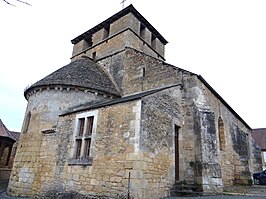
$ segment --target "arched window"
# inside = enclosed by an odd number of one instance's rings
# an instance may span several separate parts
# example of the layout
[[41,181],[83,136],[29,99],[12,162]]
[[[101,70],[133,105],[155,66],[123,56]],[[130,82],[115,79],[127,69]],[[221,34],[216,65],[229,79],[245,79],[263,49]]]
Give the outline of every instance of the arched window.
[[218,123],[219,139],[220,146],[220,150],[225,150],[226,143],[225,138],[224,126],[223,119],[220,117],[219,116]]
[[31,117],[31,112],[30,110],[27,114],[26,119],[25,117],[25,122],[23,127],[23,131],[21,132],[25,133],[29,130],[28,129]]

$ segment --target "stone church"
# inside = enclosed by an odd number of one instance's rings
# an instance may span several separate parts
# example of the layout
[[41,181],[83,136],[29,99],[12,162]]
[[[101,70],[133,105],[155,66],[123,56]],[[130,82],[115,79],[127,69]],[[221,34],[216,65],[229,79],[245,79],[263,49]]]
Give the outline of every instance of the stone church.
[[218,193],[223,191],[224,187],[236,184],[248,184],[252,182],[252,173],[261,169],[260,153],[251,136],[251,128],[200,75],[190,72],[167,63],[164,58],[166,39],[131,5],[72,40],[73,52],[70,63],[40,80],[25,90],[24,95],[28,102],[18,148],[7,191],[10,196],[58,196],[63,195],[93,198],[117,198],[154,199],[169,196],[175,185],[179,183],[198,186],[203,193]]

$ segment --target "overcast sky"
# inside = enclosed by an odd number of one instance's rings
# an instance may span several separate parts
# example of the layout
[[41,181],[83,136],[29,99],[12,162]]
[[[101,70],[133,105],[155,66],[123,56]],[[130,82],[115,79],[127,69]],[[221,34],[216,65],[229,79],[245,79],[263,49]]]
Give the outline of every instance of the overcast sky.
[[[265,113],[266,109],[265,103],[266,95],[265,87],[266,81],[264,74],[266,63],[265,57],[266,53],[266,0],[154,0],[127,0],[125,6],[132,4],[168,41],[165,52],[166,62],[201,75],[252,128],[259,128],[266,127]],[[0,0],[0,17],[1,21],[0,42],[1,69],[0,88],[0,117],[9,130],[20,131],[22,124],[27,103],[23,95],[24,89],[57,69],[69,63],[73,47],[70,40],[81,34],[116,13],[122,9],[121,0],[27,0],[33,6],[28,6],[18,3],[14,0],[9,0],[15,6],[9,6]]]

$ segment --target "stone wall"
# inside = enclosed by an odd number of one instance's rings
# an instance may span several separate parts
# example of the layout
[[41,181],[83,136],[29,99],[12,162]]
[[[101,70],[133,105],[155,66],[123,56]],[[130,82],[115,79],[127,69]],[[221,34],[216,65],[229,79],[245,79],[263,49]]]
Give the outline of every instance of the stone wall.
[[170,86],[175,84],[179,84],[183,83],[183,78],[185,71],[173,66],[167,64],[158,59],[154,58],[134,49],[130,48],[126,48],[125,50],[121,52],[108,57],[97,62],[109,75],[120,92],[121,91],[122,95],[128,95],[147,90],[150,90],[162,87]]
[[[133,189],[129,187],[130,179],[139,174],[138,171],[134,169],[134,160],[138,157],[134,152],[138,147],[137,137],[139,133],[139,114],[140,102],[128,102],[130,103],[121,104],[110,107],[101,108],[98,112],[97,133],[94,145],[95,156],[93,158],[92,166],[68,165],[67,159],[69,158],[71,143],[64,142],[58,153],[58,157],[65,153],[65,156],[60,164],[65,166],[61,170],[60,180],[61,178],[63,186],[67,192],[73,192],[75,191],[85,195],[111,196],[115,197],[122,196],[126,197],[128,193],[133,194]],[[60,119],[59,132],[62,136],[61,139],[68,140],[73,134],[73,123],[75,115],[67,116]]]
[[263,158],[265,157],[261,157],[263,153],[261,153],[261,148],[257,145],[256,144],[252,137],[249,140],[250,144],[248,145],[251,146],[250,151],[252,161],[251,168],[252,173],[262,172],[260,171],[264,170],[262,166],[266,164],[263,164]]
[[[253,154],[250,147],[249,142],[250,136],[247,140],[242,136],[250,133],[250,129],[243,123],[239,119],[208,87],[195,75],[171,66],[151,57],[144,55],[140,52],[128,48],[125,52],[124,57],[127,58],[116,74],[120,74],[120,85],[122,85],[122,90],[125,95],[160,87],[161,86],[171,85],[179,83],[183,83],[184,87],[182,99],[182,110],[183,120],[182,131],[186,132],[181,139],[185,139],[183,148],[184,156],[181,160],[180,172],[190,183],[207,184],[211,185],[206,187],[205,191],[213,191],[222,192],[222,185],[231,185],[237,183],[250,183],[252,165],[252,161],[256,161],[256,158],[250,159]],[[221,145],[219,135],[218,119],[222,117],[225,139],[225,148],[220,151]],[[236,149],[237,143],[232,136],[230,132],[236,134],[238,141],[243,142],[243,146],[246,150]],[[112,66],[104,64],[109,71],[116,65],[115,56],[109,59]],[[211,171],[218,170],[214,173],[204,173],[203,168],[210,169]],[[203,175],[208,176],[213,176],[209,180],[203,182]],[[212,154],[203,156],[202,149],[205,149]],[[241,150],[246,155],[239,156],[237,151]],[[143,68],[145,68],[145,76],[143,76]],[[211,165],[205,163],[211,162]],[[124,77],[121,81],[122,75]],[[123,57],[121,53],[120,57]]]
[[[4,167],[8,167],[6,165],[7,158],[8,160],[9,146],[6,146],[3,151],[3,153],[1,157],[0,158],[0,168]],[[12,143],[13,142],[8,143],[11,145]],[[12,169],[12,164],[11,167]]]
[[97,60],[97,64],[101,66],[109,76],[112,81],[118,90],[121,92],[122,88],[124,71],[123,59],[124,57],[124,52],[119,52],[121,53],[114,54],[98,61]]
[[[202,112],[202,110],[208,110],[212,117],[212,130],[210,129],[211,134],[205,138],[202,143],[204,148],[209,139],[212,143],[210,146],[215,150],[211,150],[212,155],[208,155],[210,163],[213,156],[217,156],[219,161],[214,163],[218,166],[216,170],[222,169],[221,170],[222,183],[217,183],[217,186],[239,184],[249,184],[251,179],[252,165],[251,153],[252,147],[249,143],[249,139],[251,139],[250,132],[251,129],[247,126],[234,114],[232,112],[219,98],[217,98],[203,82],[198,79],[197,86],[191,87],[191,92],[195,101],[196,110]],[[225,148],[221,150],[221,141],[219,138],[219,134],[218,119],[222,118],[223,122],[223,126],[225,138]],[[208,123],[202,123],[201,127],[208,128]],[[221,175],[217,172],[216,178]],[[204,152],[201,154],[205,154]]]
[[[92,93],[65,89],[63,90],[48,89],[46,90],[38,91],[29,97],[28,104],[24,120],[24,127],[22,128],[24,132],[21,134],[11,175],[9,185],[8,192],[15,195],[19,195],[27,193],[29,195],[33,195],[38,194],[41,187],[48,183],[46,178],[54,175],[54,171],[50,169],[55,161],[55,149],[56,145],[53,132],[54,132],[57,126],[58,119],[58,115],[62,113],[72,106],[89,101],[104,98],[100,95],[96,95]],[[29,118],[27,117],[29,112],[31,113]]]
[[[80,57],[85,55],[89,57],[97,60],[103,58],[107,56],[121,51],[125,48],[126,44],[126,40],[128,32],[129,31],[124,31],[117,35],[116,35],[109,39],[110,38],[108,38],[97,44],[93,46],[86,49],[80,49],[79,48],[78,53],[74,54],[72,58],[70,59],[73,61],[79,58]],[[81,45],[79,43],[83,43],[82,42],[81,40],[77,45]],[[93,53],[96,53],[95,57],[92,56],[94,56]],[[75,53],[76,49],[74,52]]]
[[157,50],[142,40],[139,35],[138,35],[130,29],[126,29],[116,35],[110,36],[110,38],[106,38],[101,42],[92,46],[86,47],[87,45],[86,41],[83,40],[78,43],[74,46],[73,53],[74,53],[71,59],[73,61],[78,59],[84,55],[96,60],[100,60],[108,56],[118,53],[128,47],[133,48],[139,51],[143,52],[148,55],[154,57],[158,59],[163,60],[163,55],[164,51],[160,45],[163,45],[158,40],[156,44],[157,47],[160,52],[157,52]]
[[197,120],[195,123],[195,132],[197,135],[197,146],[199,146],[199,150],[201,154],[199,154],[195,157],[196,161],[194,166],[195,168],[196,179],[195,179],[198,184],[202,185],[202,190],[205,192],[223,192],[223,186],[221,172],[221,166],[218,160],[218,148],[216,140],[217,139],[217,135],[215,127],[215,120],[214,113],[207,109],[203,110],[198,108],[195,112],[195,120]]
[[[117,88],[117,89],[121,91],[123,95],[133,94],[137,92],[143,91],[165,86],[170,85],[181,83],[182,75],[178,68],[170,66],[161,61],[150,56],[148,56],[139,51],[137,51],[131,48],[127,48],[119,53],[114,54],[98,61],[97,62],[106,72],[113,81]],[[145,69],[145,76],[143,73]]]
[[[143,52],[148,55],[164,60],[164,44],[157,38],[155,38],[153,44],[151,43],[152,35],[151,31],[145,26],[145,34],[141,35],[140,31],[141,23],[132,13],[128,13],[128,14],[118,19],[112,23],[105,25],[110,27],[108,36],[106,34],[105,27],[92,34],[89,39],[91,42],[89,45],[86,39],[82,40],[73,46],[72,60],[77,60],[80,56],[85,55],[92,58],[100,59],[104,57],[120,51],[128,47],[134,48]],[[93,53],[96,53],[96,57],[94,57]]]
[[158,88],[181,83],[182,75],[182,71],[175,67],[170,66],[159,60],[152,57],[146,55],[140,52],[133,49],[128,49],[125,53],[125,61],[123,62],[124,66],[124,74],[123,78],[122,91],[124,95],[127,95],[142,91]]
[[[143,193],[142,198],[161,198],[167,196],[172,186],[175,182],[175,155],[174,157],[175,149],[175,125],[182,127],[182,108],[181,104],[182,92],[179,85],[170,89],[167,89],[146,97],[142,99],[141,122],[140,145],[140,150],[144,155],[143,162],[145,166],[143,167],[142,172],[144,183],[143,187],[138,191]],[[181,138],[186,133],[182,130],[180,130],[179,141],[180,161],[180,165],[184,163],[184,159],[187,154],[184,154],[183,147],[186,141]],[[184,169],[184,166],[180,167]],[[182,177],[184,177],[182,172]]]
[[[140,112],[140,102],[131,102],[123,104],[100,109],[98,113],[97,134],[95,142],[93,143],[95,152],[92,166],[73,165],[69,165],[68,161],[70,157],[70,150],[73,143],[71,142],[73,135],[75,119],[75,114],[65,116],[60,118],[57,130],[55,133],[45,135],[41,144],[42,148],[38,162],[39,166],[38,174],[32,177],[33,180],[32,189],[22,193],[19,188],[21,188],[21,182],[19,187],[15,187],[15,182],[11,182],[11,186],[9,186],[9,193],[17,195],[26,195],[30,196],[36,194],[51,196],[56,193],[75,193],[75,195],[98,195],[107,197],[112,195],[114,197],[125,196],[129,193],[134,195],[136,191],[134,187],[138,185],[140,178],[138,169],[139,164],[133,162],[140,157],[133,152],[138,149],[138,142],[137,138],[139,134]],[[24,175],[22,180],[26,179],[25,183],[29,184],[29,180],[32,168],[30,166],[26,169],[24,163]],[[39,187],[33,183],[38,181]],[[130,182],[133,187],[128,187]]]
[[2,167],[1,169],[0,167],[0,182],[3,181],[8,181],[10,177],[11,171],[11,169],[10,168],[6,168]]
[[[72,165],[68,164],[73,143],[71,142],[74,130],[75,114],[68,115],[60,118],[58,125],[58,132],[51,137],[49,143],[55,146],[48,150],[56,152],[55,164],[51,161],[54,166],[49,167],[54,171],[54,176],[47,176],[41,190],[42,195],[50,195],[57,192],[71,193],[76,192],[85,196],[91,195],[105,197],[126,197],[129,195],[133,198],[160,198],[168,195],[171,187],[174,182],[174,145],[173,141],[174,137],[174,125],[181,125],[181,96],[180,85],[171,89],[162,91],[158,93],[146,97],[141,101],[136,101],[128,102],[98,109],[97,124],[97,133],[93,145],[95,153],[93,157],[93,161],[92,166]],[[187,155],[181,153],[183,158]]]
[[0,181],[3,180],[9,180],[15,156],[17,147],[18,147],[18,141],[13,144],[10,156],[8,163],[8,165],[6,165],[7,157],[8,159],[8,154],[9,152],[8,147],[5,148],[4,153],[1,159],[0,166]]

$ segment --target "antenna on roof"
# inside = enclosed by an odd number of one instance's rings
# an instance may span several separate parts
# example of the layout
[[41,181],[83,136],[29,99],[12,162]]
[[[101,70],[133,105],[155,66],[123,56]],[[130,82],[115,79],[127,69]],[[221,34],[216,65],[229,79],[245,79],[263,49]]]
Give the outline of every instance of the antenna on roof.
[[119,4],[122,4],[122,9],[124,9],[124,5],[126,0],[121,0],[123,1]]

